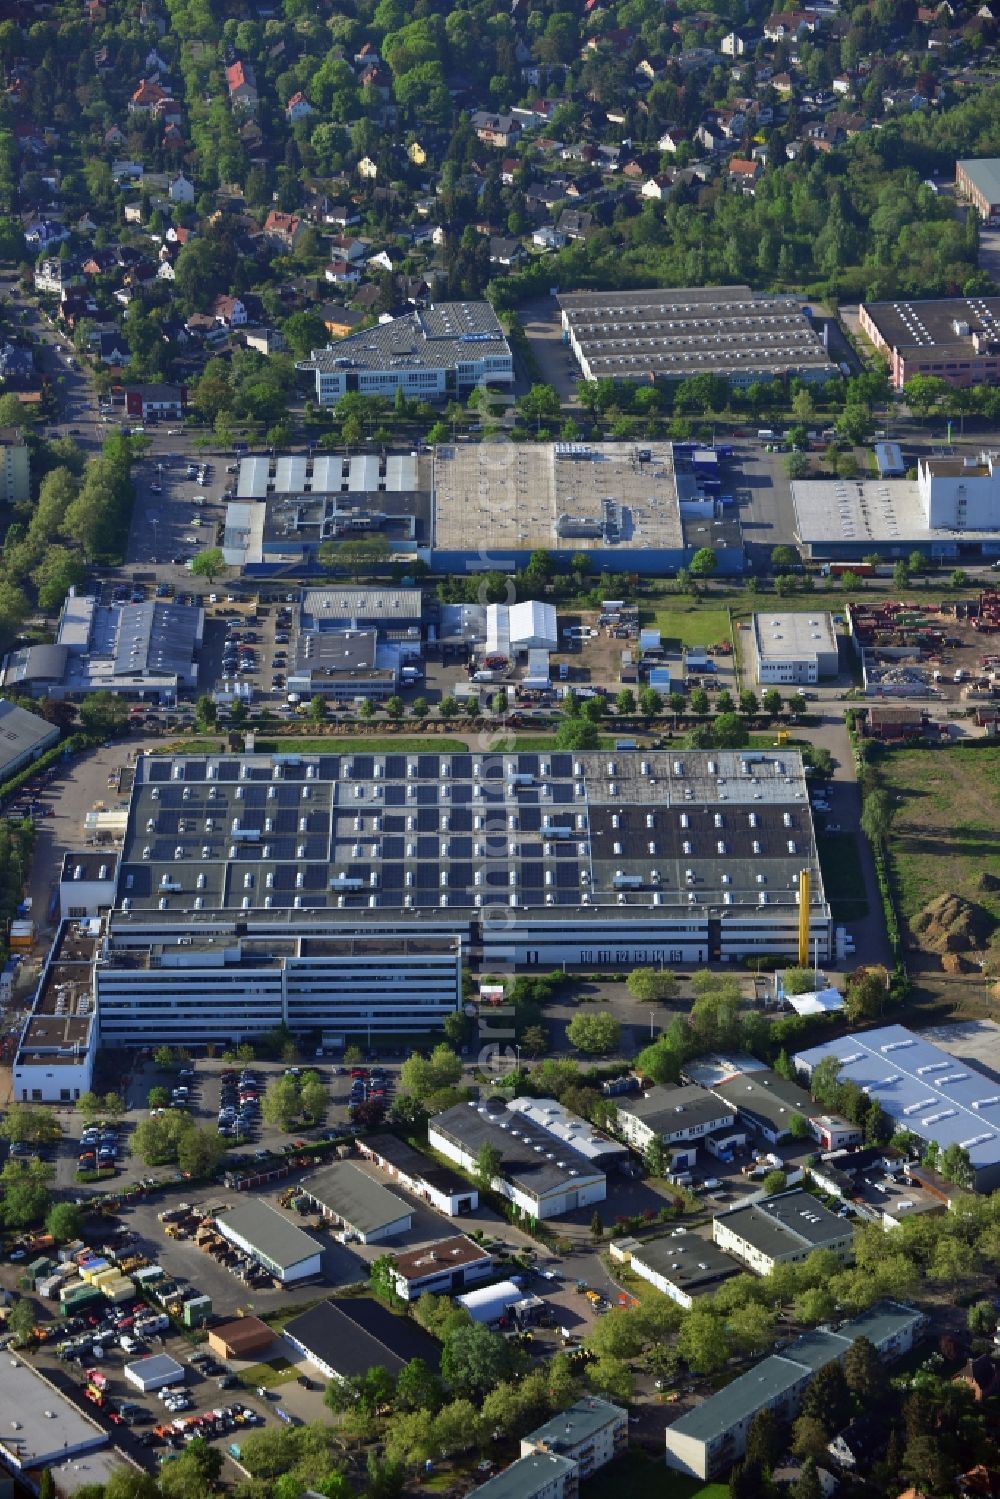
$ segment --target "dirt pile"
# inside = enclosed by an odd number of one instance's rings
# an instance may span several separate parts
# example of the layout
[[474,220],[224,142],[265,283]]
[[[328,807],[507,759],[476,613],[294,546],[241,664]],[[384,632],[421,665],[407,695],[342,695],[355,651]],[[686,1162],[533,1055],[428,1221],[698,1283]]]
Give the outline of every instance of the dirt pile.
[[985,947],[995,924],[990,914],[980,906],[956,894],[947,892],[928,903],[912,922],[912,929],[922,948],[938,954],[957,953]]

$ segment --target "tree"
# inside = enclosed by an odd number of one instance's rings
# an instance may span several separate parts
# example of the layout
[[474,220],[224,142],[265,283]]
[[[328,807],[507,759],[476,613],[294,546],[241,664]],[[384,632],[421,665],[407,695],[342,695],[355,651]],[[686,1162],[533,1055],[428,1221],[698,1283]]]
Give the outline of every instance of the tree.
[[843,1361],[844,1376],[847,1388],[865,1404],[877,1403],[884,1395],[888,1386],[884,1368],[873,1344],[866,1337],[858,1337],[852,1341]]
[[763,711],[772,718],[777,716],[781,713],[783,704],[780,692],[773,688],[763,692],[762,703]]
[[194,1177],[208,1177],[213,1174],[224,1152],[224,1142],[219,1137],[216,1131],[206,1128],[190,1128],[182,1133],[177,1145],[177,1164],[182,1171],[188,1172]]
[[217,1488],[223,1464],[223,1452],[212,1447],[202,1438],[195,1438],[175,1461],[161,1469],[158,1480],[162,1499],[198,1499],[207,1492]]
[[300,1089],[297,1079],[289,1075],[283,1075],[272,1080],[265,1091],[261,1109],[265,1122],[272,1126],[286,1131],[290,1130],[301,1109]]
[[441,1357],[441,1375],[454,1391],[471,1399],[481,1398],[492,1388],[514,1372],[517,1362],[514,1349],[504,1339],[481,1324],[470,1324],[452,1329],[445,1335]]
[[33,1301],[27,1297],[20,1297],[11,1308],[6,1318],[5,1327],[12,1336],[14,1342],[20,1345],[30,1341],[37,1318]]
[[814,1418],[822,1427],[827,1435],[827,1440],[847,1422],[851,1413],[851,1403],[842,1368],[838,1362],[834,1362],[819,1369],[804,1393],[801,1414]]
[[876,1018],[882,1011],[886,998],[886,983],[876,970],[868,970],[852,977],[848,984],[845,1001],[847,1015],[853,1023]]
[[789,1132],[792,1138],[800,1141],[810,1138],[811,1134],[809,1123],[805,1116],[800,1113],[796,1113],[791,1116],[788,1124]]
[[592,1215],[590,1226],[590,1233],[595,1242],[599,1241],[603,1238],[604,1228],[599,1212],[596,1208]]
[[309,715],[311,720],[316,723],[321,723],[327,718],[327,700],[320,694],[316,694],[310,699],[309,710]]
[[770,557],[771,567],[774,572],[786,572],[799,565],[799,557],[794,547],[784,544],[773,547]]
[[572,1018],[567,1027],[566,1034],[571,1045],[590,1055],[609,1055],[616,1050],[620,1041],[621,1025],[612,1015],[581,1011]]
[[476,1179],[482,1191],[488,1191],[492,1189],[493,1183],[501,1174],[503,1162],[502,1154],[498,1148],[486,1142],[480,1148],[477,1154],[475,1170]]
[[812,1071],[809,1082],[809,1090],[814,1101],[827,1111],[836,1111],[839,1087],[839,1075],[842,1064],[840,1058],[834,1055],[828,1055],[816,1064]]
[[459,1083],[462,1075],[462,1060],[448,1045],[440,1044],[433,1049],[429,1058],[416,1054],[410,1056],[400,1070],[399,1086],[400,1092],[422,1099],[448,1088],[453,1088]]
[[615,701],[615,711],[620,716],[632,716],[636,710],[636,702],[635,695],[630,688],[623,688],[617,695]]
[[165,1071],[171,1071],[180,1066],[179,1058],[173,1049],[167,1045],[161,1045],[153,1052],[153,1060],[158,1069]]
[[929,1434],[915,1436],[907,1441],[902,1460],[902,1471],[917,1489],[930,1496],[950,1492],[953,1464],[949,1466],[943,1454],[937,1438]]
[[884,791],[876,789],[870,792],[864,799],[860,821],[862,829],[872,844],[877,846],[883,842],[888,832],[891,820],[892,812],[888,796]]
[[749,743],[749,733],[745,719],[741,714],[731,713],[720,713],[716,718],[710,730],[715,747],[731,749],[740,748]]
[[757,1465],[763,1472],[770,1472],[776,1464],[783,1450],[782,1433],[771,1410],[763,1409],[755,1414],[748,1429],[746,1451],[746,1463]]
[[789,1490],[790,1499],[822,1499],[823,1491],[817,1468],[817,1458],[811,1455],[803,1462],[798,1475],[792,1484]]
[[697,550],[691,560],[688,569],[692,576],[698,578],[708,578],[714,576],[718,567],[718,559],[713,549],[709,547],[704,547]]
[[48,1109],[22,1103],[12,1102],[0,1122],[0,1137],[12,1143],[33,1144],[55,1143],[62,1137],[62,1131],[58,1122]]
[[103,738],[114,736],[124,730],[128,717],[128,707],[124,700],[108,692],[100,691],[87,696],[81,704],[79,710],[81,724],[87,733]]
[[768,1196],[783,1192],[787,1185],[787,1176],[783,1170],[776,1169],[766,1173],[761,1184],[761,1188],[764,1194]]
[[76,1108],[86,1124],[90,1123],[100,1116],[102,1108],[101,1098],[92,1089],[83,1092],[76,1101]]
[[634,1393],[634,1379],[628,1365],[624,1360],[610,1357],[604,1357],[586,1366],[585,1375],[588,1384],[599,1393],[609,1399],[627,1404],[632,1398]]
[[693,1373],[706,1374],[715,1372],[724,1367],[730,1353],[730,1343],[723,1323],[709,1311],[700,1309],[696,1306],[683,1321],[677,1340],[678,1350]]
[[50,1469],[45,1468],[40,1475],[38,1489],[38,1499],[57,1499],[57,1491],[54,1478]]
[[662,696],[655,689],[647,687],[639,691],[639,708],[644,717],[650,718],[658,715],[662,712],[663,704]]
[[79,1238],[82,1221],[82,1215],[79,1209],[72,1203],[65,1202],[56,1204],[50,1210],[45,1221],[45,1230],[60,1244]]
[[196,702],[195,711],[196,722],[200,729],[213,729],[216,725],[218,717],[217,706],[211,697],[206,693],[200,695]]
[[544,1055],[548,1048],[549,1042],[549,1036],[547,1031],[542,1025],[534,1025],[526,1028],[522,1036],[520,1044],[521,1049],[528,1057],[538,1057]]
[[226,565],[222,549],[218,547],[209,547],[194,557],[190,571],[193,576],[207,579],[211,585]]
[[709,712],[710,704],[708,693],[702,688],[695,688],[690,695],[690,702],[691,710],[694,714],[703,716]]
[[600,735],[597,725],[582,719],[567,719],[560,724],[555,735],[555,744],[557,748],[572,751],[597,749],[600,744]]
[[420,1358],[413,1358],[405,1365],[397,1377],[395,1398],[397,1407],[403,1410],[433,1412],[439,1409],[444,1397],[441,1381]]
[[147,1093],[147,1106],[151,1109],[164,1109],[169,1107],[171,1096],[170,1090],[162,1086],[154,1086]]
[[411,716],[416,719],[424,719],[428,716],[429,710],[429,704],[427,698],[419,695],[411,704],[410,709]]
[[679,988],[677,976],[670,970],[643,967],[632,970],[626,981],[628,992],[636,999],[643,1002],[660,1003],[676,998]]
[[644,1161],[646,1168],[650,1175],[656,1178],[663,1178],[666,1174],[669,1167],[669,1158],[661,1137],[655,1134],[649,1141],[644,1152]]

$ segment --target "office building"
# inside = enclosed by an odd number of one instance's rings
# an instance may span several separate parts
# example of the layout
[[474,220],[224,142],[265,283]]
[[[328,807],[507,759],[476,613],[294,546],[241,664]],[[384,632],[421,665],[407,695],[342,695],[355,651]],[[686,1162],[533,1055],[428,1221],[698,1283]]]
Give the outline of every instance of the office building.
[[28,449],[20,429],[2,428],[0,432],[0,502],[8,506],[26,503],[30,498],[30,478]]
[[396,692],[398,678],[398,659],[394,654],[390,659],[381,652],[375,631],[337,632],[302,631],[296,636],[293,659],[288,670],[286,684],[289,690],[307,699],[317,695],[336,703],[349,703],[359,699],[380,701]]
[[440,1365],[440,1345],[409,1318],[397,1315],[369,1297],[343,1297],[321,1301],[287,1323],[283,1335],[326,1378],[343,1380],[364,1375],[379,1366],[395,1377],[411,1359],[419,1358],[435,1373]]
[[831,1251],[843,1260],[851,1256],[854,1231],[849,1221],[829,1211],[810,1193],[800,1188],[745,1205],[741,1205],[713,1219],[713,1237],[715,1245],[761,1275],[768,1275],[777,1264],[802,1261],[816,1249]]
[[744,286],[558,293],[564,334],[586,380],[608,377],[649,382],[686,379],[701,374],[721,376],[735,386],[794,376],[805,383],[837,377],[838,368],[798,297],[759,294]]
[[358,1137],[357,1146],[361,1155],[373,1161],[384,1173],[393,1178],[411,1194],[428,1203],[438,1212],[446,1216],[464,1216],[477,1210],[479,1205],[478,1190],[460,1175],[418,1151],[394,1134],[376,1134]]
[[200,607],[158,602],[101,604],[95,596],[80,595],[72,588],[62,608],[55,643],[20,647],[3,659],[3,684],[10,690],[41,697],[74,700],[96,691],[169,703],[175,703],[179,689],[197,686],[196,656],[203,639],[204,613]]
[[805,1089],[768,1068],[756,1068],[751,1071],[735,1073],[713,1084],[713,1092],[726,1103],[731,1105],[750,1127],[757,1130],[771,1145],[793,1136],[792,1120],[798,1116],[808,1121],[818,1111]]
[[500,1173],[493,1179],[493,1187],[530,1218],[547,1219],[599,1203],[606,1198],[606,1174],[587,1157],[535,1122],[529,1124],[519,1112],[510,1110],[501,1099],[489,1099],[482,1103],[461,1104],[431,1117],[428,1126],[428,1144],[474,1175],[480,1150],[486,1143],[499,1150],[501,1158]]
[[301,1190],[323,1217],[338,1221],[345,1235],[366,1244],[380,1241],[408,1231],[412,1225],[412,1210],[403,1200],[388,1190],[354,1162],[343,1160],[322,1168],[304,1179]]
[[216,1224],[220,1233],[238,1248],[251,1255],[277,1280],[286,1285],[296,1284],[319,1276],[321,1267],[321,1246],[315,1239],[301,1230],[286,1217],[262,1200],[249,1199],[217,1217]]
[[493,1274],[493,1256],[465,1235],[457,1235],[395,1256],[391,1272],[397,1294],[406,1301],[415,1301],[423,1294],[456,1295]]
[[779,1427],[788,1423],[798,1414],[805,1390],[817,1371],[835,1361],[842,1362],[853,1341],[862,1336],[871,1342],[883,1360],[889,1362],[906,1354],[922,1334],[924,1321],[921,1313],[895,1303],[882,1303],[844,1324],[836,1332],[816,1330],[800,1338],[779,1354],[771,1355],[681,1417],[666,1431],[666,1464],[672,1469],[705,1480],[718,1477],[744,1456],[749,1429],[755,1416],[764,1409],[772,1412]]
[[895,1126],[943,1149],[956,1144],[968,1153],[976,1191],[993,1192],[1000,1186],[1000,1101],[995,1082],[969,1062],[960,1060],[898,1024],[829,1041],[794,1055],[794,1066],[808,1076],[825,1057],[838,1058],[840,1079],[857,1083],[869,1096],[877,1100]]
[[462,399],[475,387],[486,384],[511,385],[514,379],[511,349],[492,308],[485,302],[433,303],[337,341],[299,364],[298,369],[315,376],[315,399],[319,406],[332,406],[348,391],[391,398],[401,389],[405,397],[420,400]]
[[862,303],[859,310],[859,325],[879,353],[888,359],[893,387],[901,391],[907,381],[919,374],[933,375],[956,387],[995,383],[1000,372],[1000,298],[976,295],[929,300]]
[[41,717],[0,697],[0,784],[4,783],[58,742],[60,730]]
[[666,1147],[689,1143],[696,1144],[713,1131],[732,1127],[736,1119],[736,1109],[706,1089],[695,1085],[676,1087],[654,1086],[642,1094],[626,1096],[616,1100],[619,1130],[630,1145],[642,1153],[657,1138]]
[[807,685],[837,674],[839,667],[837,638],[831,613],[818,610],[814,612],[788,612],[753,615],[752,630],[757,679],[762,687]]
[[743,1270],[743,1265],[714,1242],[708,1229],[673,1234],[636,1244],[629,1257],[632,1271],[686,1309],[690,1309],[700,1295],[715,1293],[722,1281]]
[[628,1449],[628,1411],[596,1396],[588,1396],[552,1417],[541,1426],[521,1438],[520,1454],[522,1458],[536,1452],[556,1453],[578,1464],[580,1481],[584,1481],[599,1469]]

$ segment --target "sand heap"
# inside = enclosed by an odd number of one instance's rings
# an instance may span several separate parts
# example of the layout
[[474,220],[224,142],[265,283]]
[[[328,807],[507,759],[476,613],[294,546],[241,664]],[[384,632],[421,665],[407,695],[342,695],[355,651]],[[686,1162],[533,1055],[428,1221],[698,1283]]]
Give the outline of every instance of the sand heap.
[[943,955],[960,953],[985,947],[995,924],[991,915],[982,907],[956,894],[946,892],[928,903],[912,922],[912,929],[923,949]]

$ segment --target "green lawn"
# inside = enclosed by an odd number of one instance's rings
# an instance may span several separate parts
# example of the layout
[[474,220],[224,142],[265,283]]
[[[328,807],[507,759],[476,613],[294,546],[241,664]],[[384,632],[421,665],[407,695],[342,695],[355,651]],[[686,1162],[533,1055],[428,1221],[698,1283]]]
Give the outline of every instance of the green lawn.
[[586,1482],[586,1499],[620,1499],[624,1494],[630,1499],[728,1499],[728,1486],[715,1484],[706,1486],[698,1479],[685,1476],[666,1468],[662,1457],[657,1460],[638,1450],[633,1450],[599,1470]]
[[296,1367],[286,1358],[280,1356],[270,1360],[250,1366],[237,1375],[241,1384],[248,1388],[262,1387],[269,1389],[287,1382],[296,1377]]
[[984,874],[1000,879],[1000,747],[991,745],[983,748],[947,747],[891,750],[879,763],[892,799],[894,813],[888,842],[903,916],[911,918],[936,895],[948,892],[958,893],[983,906],[1000,921],[1000,890],[982,888]]
[[830,903],[834,920],[840,922],[862,921],[868,914],[869,909],[866,897],[859,851],[855,837],[850,834],[817,834],[817,845],[826,896]]
[[689,646],[712,646],[730,638],[730,625],[727,609],[711,604],[702,604],[695,600],[683,602],[679,599],[668,608],[656,607],[654,617],[655,625],[660,629],[664,647],[669,650]]
[[312,738],[293,735],[256,740],[256,750],[265,753],[293,754],[298,753],[377,753],[435,751],[446,753],[462,753],[468,748],[462,741],[443,737],[401,735],[361,737],[335,736]]

